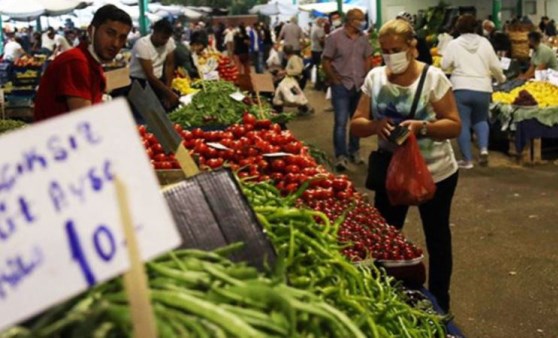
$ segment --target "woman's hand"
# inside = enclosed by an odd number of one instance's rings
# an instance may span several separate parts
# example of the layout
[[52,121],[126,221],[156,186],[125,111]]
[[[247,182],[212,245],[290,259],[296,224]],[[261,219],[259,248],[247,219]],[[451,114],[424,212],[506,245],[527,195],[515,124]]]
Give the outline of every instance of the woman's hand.
[[393,125],[391,120],[387,118],[383,118],[385,119],[374,121],[375,131],[374,129],[374,134],[377,134],[379,138],[383,140],[388,141],[388,137],[392,134],[391,133],[395,128]]
[[406,120],[402,122],[401,121],[400,125],[406,127],[410,130],[410,132],[416,135],[419,135],[421,129],[423,124],[423,121],[417,120]]

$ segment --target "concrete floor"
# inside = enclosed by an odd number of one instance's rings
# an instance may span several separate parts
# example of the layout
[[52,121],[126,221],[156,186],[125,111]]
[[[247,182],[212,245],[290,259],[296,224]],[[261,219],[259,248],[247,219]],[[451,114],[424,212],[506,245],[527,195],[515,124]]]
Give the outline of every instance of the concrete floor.
[[[452,309],[456,323],[467,337],[499,338],[558,337],[558,231],[558,166],[552,163],[533,167],[519,167],[507,155],[491,151],[490,166],[460,172],[460,178],[452,209],[452,224],[454,263],[452,282]],[[322,93],[307,88],[306,92],[311,105],[316,109],[316,113],[308,117],[301,117],[289,123],[289,127],[297,137],[320,148],[332,156],[332,140],[333,112],[326,110],[331,106]],[[406,236],[425,249],[421,225],[416,208],[411,208],[404,230]],[[366,191],[363,186],[367,166],[351,166],[347,173],[361,192]],[[368,138],[361,142],[361,156],[366,157],[375,146],[375,138]],[[373,192],[367,191],[372,198]]]

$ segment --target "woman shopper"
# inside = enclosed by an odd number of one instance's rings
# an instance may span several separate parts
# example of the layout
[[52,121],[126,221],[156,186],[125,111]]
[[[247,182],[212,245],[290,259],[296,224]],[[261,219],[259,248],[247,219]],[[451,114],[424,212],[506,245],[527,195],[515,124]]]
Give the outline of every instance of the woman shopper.
[[468,13],[459,17],[456,28],[461,35],[456,39],[450,42],[447,47],[441,64],[443,69],[451,70],[451,80],[459,112],[462,122],[462,129],[458,141],[459,147],[463,158],[458,163],[461,168],[470,169],[474,167],[471,143],[471,127],[474,131],[480,152],[479,165],[488,166],[488,148],[489,134],[488,113],[492,90],[492,77],[501,83],[506,80],[498,58],[491,44],[487,39],[476,34],[477,24],[476,18]]
[[[400,19],[394,19],[383,25],[379,33],[379,41],[386,66],[374,68],[368,74],[362,87],[362,95],[350,126],[353,134],[358,137],[379,136],[379,151],[389,154],[396,148],[388,140],[395,123],[399,122],[417,136],[421,153],[436,184],[436,193],[432,199],[419,206],[419,210],[425,235],[429,258],[429,290],[434,294],[443,310],[449,311],[450,296],[449,291],[452,268],[452,257],[451,234],[449,223],[452,200],[458,179],[458,166],[449,139],[458,137],[460,130],[460,121],[450,82],[442,71],[433,67],[427,67],[423,87],[419,94],[414,119],[409,119],[412,104],[418,89],[421,76],[427,65],[414,59],[416,43],[413,29],[407,21]],[[384,217],[389,224],[401,229],[404,223],[409,206],[391,206],[385,188],[378,188],[375,194],[375,206]]]
[[251,66],[249,49],[250,45],[250,38],[245,27],[244,23],[240,23],[237,31],[234,37],[234,55],[237,66],[239,70],[239,74],[245,75],[249,75]]

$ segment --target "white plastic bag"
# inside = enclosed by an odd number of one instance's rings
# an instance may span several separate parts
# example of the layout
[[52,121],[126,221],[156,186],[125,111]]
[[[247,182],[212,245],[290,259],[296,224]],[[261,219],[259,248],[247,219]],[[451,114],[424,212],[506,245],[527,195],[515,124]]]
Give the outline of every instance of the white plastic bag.
[[294,106],[304,106],[309,102],[300,87],[296,79],[287,76],[280,82],[275,92],[275,95],[273,100],[273,104],[277,105]]
[[331,87],[328,87],[326,93],[326,100],[331,100]]
[[316,66],[314,66],[311,71],[311,81],[314,85],[317,81],[318,71],[318,67]]

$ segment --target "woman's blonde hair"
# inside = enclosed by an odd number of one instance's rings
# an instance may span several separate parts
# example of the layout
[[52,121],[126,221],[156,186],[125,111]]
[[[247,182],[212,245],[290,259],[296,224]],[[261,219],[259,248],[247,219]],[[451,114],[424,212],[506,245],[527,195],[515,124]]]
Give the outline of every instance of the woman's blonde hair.
[[405,20],[401,19],[393,19],[386,22],[380,29],[379,34],[379,38],[381,38],[390,35],[396,35],[401,37],[410,44],[414,39],[414,30],[410,23]]

